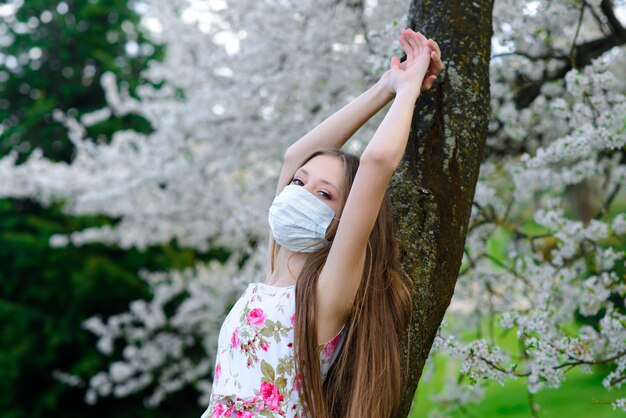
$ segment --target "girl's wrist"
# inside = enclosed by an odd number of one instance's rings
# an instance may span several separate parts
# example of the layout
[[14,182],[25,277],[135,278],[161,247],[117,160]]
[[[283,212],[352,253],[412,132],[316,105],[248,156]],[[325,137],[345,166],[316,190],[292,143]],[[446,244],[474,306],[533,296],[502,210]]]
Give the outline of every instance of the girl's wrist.
[[400,99],[404,100],[405,99],[409,100],[416,101],[420,94],[420,85],[415,86],[403,85],[398,90],[395,95],[396,100]]
[[390,102],[394,98],[396,93],[385,83],[379,79],[370,89],[372,93],[375,98],[381,100],[385,103]]
[[413,92],[419,95],[421,88],[422,82],[420,78],[420,81],[414,80],[410,81],[406,81],[403,83],[397,86],[397,88],[395,94],[400,94],[400,92],[404,92],[409,91]]

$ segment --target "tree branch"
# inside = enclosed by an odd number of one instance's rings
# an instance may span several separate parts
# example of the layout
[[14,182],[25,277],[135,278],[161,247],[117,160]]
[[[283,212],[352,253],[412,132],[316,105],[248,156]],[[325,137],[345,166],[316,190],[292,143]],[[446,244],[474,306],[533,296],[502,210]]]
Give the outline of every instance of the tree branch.
[[574,50],[580,31],[584,15],[584,12],[587,4],[585,0],[581,0],[581,6],[577,25],[576,30],[568,56],[570,64],[573,69],[576,65],[575,62],[575,57]]
[[600,5],[602,11],[606,17],[609,24],[614,34],[622,37],[626,37],[626,31],[619,20],[615,15],[614,10],[614,6],[612,0],[603,0]]
[[[614,13],[612,1],[608,0],[604,0],[601,4],[601,9],[607,18],[612,29],[612,33],[604,37],[578,45],[570,51],[570,58],[569,62],[553,74],[546,74],[542,79],[533,81],[520,89],[516,95],[515,101],[517,109],[522,109],[528,107],[540,93],[541,87],[547,82],[557,80],[562,78],[573,68],[583,68],[590,64],[592,60],[596,58],[613,47],[619,45],[626,43],[626,32],[617,18]],[[575,45],[576,36],[573,43]]]

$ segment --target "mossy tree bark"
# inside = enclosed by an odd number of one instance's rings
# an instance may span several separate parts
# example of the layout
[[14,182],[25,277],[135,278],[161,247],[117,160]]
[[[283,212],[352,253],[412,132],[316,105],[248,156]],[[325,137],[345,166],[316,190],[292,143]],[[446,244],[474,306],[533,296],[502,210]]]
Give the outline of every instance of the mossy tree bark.
[[493,0],[455,1],[412,0],[409,12],[409,27],[437,41],[440,46],[445,67],[439,80],[430,91],[421,95],[416,105],[409,141],[404,159],[392,181],[391,189],[395,218],[402,243],[403,266],[415,286],[412,323],[408,331],[407,361],[404,366],[408,379],[397,417],[407,417],[426,360],[453,293],[462,259],[468,224],[485,141],[490,113],[489,68]]

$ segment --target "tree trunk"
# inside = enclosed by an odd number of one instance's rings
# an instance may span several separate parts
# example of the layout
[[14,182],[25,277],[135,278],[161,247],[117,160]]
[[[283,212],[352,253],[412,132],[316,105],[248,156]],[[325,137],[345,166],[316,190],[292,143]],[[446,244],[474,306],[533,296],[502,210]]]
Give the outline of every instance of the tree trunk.
[[412,324],[408,330],[408,346],[405,354],[408,358],[403,367],[409,378],[396,417],[406,417],[409,412],[423,367],[452,296],[462,259],[467,229],[486,136],[490,113],[489,68],[493,2],[484,0],[464,1],[452,1],[412,0],[409,12],[409,27],[437,41],[440,47],[445,68],[432,90],[421,95],[416,105],[409,141],[404,159],[392,181],[391,188],[395,218],[402,245],[402,264],[416,288],[413,298]]

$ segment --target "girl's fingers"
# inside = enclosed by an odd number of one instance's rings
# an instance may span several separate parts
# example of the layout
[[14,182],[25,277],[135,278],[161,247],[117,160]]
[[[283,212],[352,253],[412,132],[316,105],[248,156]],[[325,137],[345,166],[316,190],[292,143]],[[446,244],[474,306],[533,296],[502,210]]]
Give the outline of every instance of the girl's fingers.
[[415,57],[415,56],[417,52],[414,41],[412,35],[410,31],[405,31],[403,34],[404,39],[406,42],[408,47],[411,52],[411,57]]
[[436,79],[436,76],[430,76],[425,80],[424,84],[424,88],[425,90],[429,90],[432,86]]
[[425,43],[427,42],[427,40],[424,35],[419,32],[414,32],[416,37],[420,42]]
[[392,56],[391,59],[391,69],[394,70],[399,68],[400,66],[400,61],[398,57],[396,56]]
[[439,56],[442,54],[438,45],[433,39],[429,38],[428,40],[428,44],[430,48],[437,52],[437,53]]
[[413,32],[416,34],[414,35],[416,40],[419,45],[420,50],[423,54],[428,52],[430,56],[430,53],[431,49],[430,49],[428,40],[424,35],[419,32]]
[[404,35],[400,35],[399,40],[407,56],[407,60],[412,60],[414,56],[413,52],[413,48],[411,46],[405,38]]
[[407,61],[413,61],[417,55],[421,55],[426,49],[436,53],[437,57],[433,57],[432,53],[428,54],[436,61],[429,66],[436,71],[441,71],[443,65],[440,60],[440,50],[438,45],[433,39],[427,39],[424,35],[419,32],[416,32],[408,28],[403,30],[399,38],[400,43],[404,49],[407,56]]
[[430,68],[433,68],[433,73],[438,74],[443,70],[444,66],[441,60],[441,55],[440,48],[434,40],[430,39],[429,38],[428,43],[430,48],[432,49],[431,54],[431,63]]
[[441,72],[444,66],[439,55],[434,53],[434,51],[432,51],[431,54],[431,60],[434,61],[434,67],[437,73]]
[[428,47],[427,42],[427,40],[425,36],[419,32],[414,32],[414,35],[417,41],[420,46],[420,48],[426,48]]
[[415,32],[409,29],[406,31],[408,36],[408,41],[409,43],[412,47],[416,56],[421,50],[421,46]]

